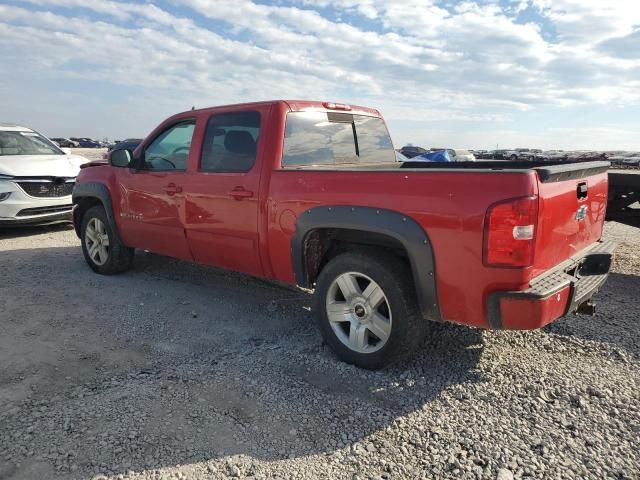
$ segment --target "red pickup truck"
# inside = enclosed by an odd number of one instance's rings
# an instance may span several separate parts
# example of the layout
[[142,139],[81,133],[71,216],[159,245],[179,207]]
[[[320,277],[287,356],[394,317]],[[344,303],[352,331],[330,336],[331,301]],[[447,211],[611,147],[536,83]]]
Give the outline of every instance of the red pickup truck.
[[91,163],[82,169],[73,192],[74,222],[88,266],[101,275],[122,272],[131,266],[135,248],[296,285],[315,293],[314,310],[323,337],[342,360],[367,368],[378,368],[414,350],[425,336],[430,321],[446,321],[492,329],[535,329],[569,313],[594,311],[590,299],[607,278],[614,245],[601,240],[606,207],[608,162],[554,163],[496,161],[446,163],[398,162],[382,115],[375,109],[326,102],[272,101],[185,111],[164,121],[133,151],[114,151],[108,163]]

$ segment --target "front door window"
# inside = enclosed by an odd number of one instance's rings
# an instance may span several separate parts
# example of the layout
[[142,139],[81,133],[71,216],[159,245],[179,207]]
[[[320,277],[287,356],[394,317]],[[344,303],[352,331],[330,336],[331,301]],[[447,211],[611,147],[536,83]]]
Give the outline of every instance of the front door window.
[[186,170],[187,162],[188,158],[195,125],[194,121],[189,120],[172,126],[163,132],[145,149],[143,169],[147,170],[164,171],[182,171]]

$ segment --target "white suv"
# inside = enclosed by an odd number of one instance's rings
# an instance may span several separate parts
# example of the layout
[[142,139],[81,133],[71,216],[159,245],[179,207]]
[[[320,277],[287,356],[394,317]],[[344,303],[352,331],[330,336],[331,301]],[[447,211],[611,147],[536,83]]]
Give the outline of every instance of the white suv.
[[72,208],[71,194],[81,164],[89,162],[84,157],[67,154],[48,139],[34,130],[16,125],[0,123],[0,226],[53,223],[69,219]]

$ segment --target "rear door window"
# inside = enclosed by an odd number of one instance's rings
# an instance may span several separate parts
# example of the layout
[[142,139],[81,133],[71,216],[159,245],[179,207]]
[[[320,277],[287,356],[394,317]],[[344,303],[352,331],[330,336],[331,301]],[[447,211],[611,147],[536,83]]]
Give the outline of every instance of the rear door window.
[[328,112],[290,112],[287,116],[282,164],[285,167],[324,166],[345,166],[389,162],[395,162],[395,156],[389,135],[382,119],[368,116]]
[[207,172],[234,173],[241,173],[248,172],[255,165],[257,153],[257,146],[260,130],[260,113],[256,111],[245,111],[243,112],[232,112],[213,115],[208,121],[204,138],[200,163],[200,171]]

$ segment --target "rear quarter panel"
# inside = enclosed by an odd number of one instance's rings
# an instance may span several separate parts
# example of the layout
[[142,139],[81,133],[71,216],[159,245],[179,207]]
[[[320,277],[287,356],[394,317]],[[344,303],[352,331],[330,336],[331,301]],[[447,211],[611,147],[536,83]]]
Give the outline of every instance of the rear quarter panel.
[[488,207],[497,201],[513,197],[533,195],[537,193],[536,178],[534,172],[510,173],[463,171],[429,172],[406,169],[378,171],[323,171],[274,169],[271,175],[268,208],[269,265],[275,279],[289,283],[295,283],[291,258],[291,239],[295,231],[296,218],[309,208],[327,205],[363,206],[393,210],[411,217],[421,225],[430,238],[434,250],[438,295],[443,319],[477,326],[486,326],[484,302],[485,294],[498,289],[518,289],[524,287],[530,278],[530,269],[516,270],[487,268],[483,264],[482,258],[484,218]]

